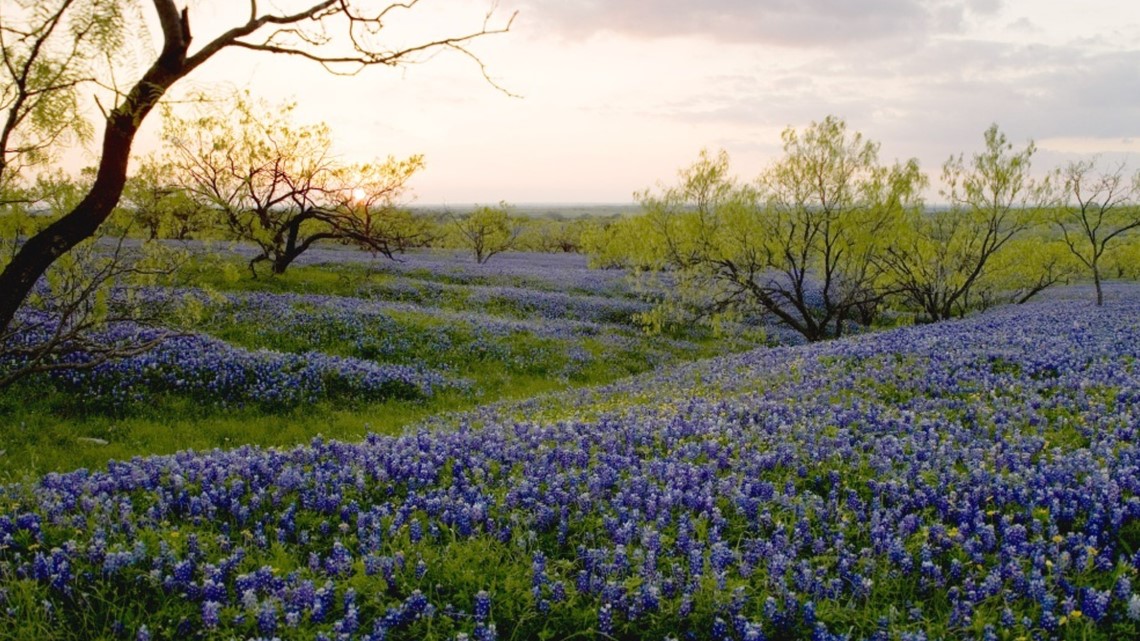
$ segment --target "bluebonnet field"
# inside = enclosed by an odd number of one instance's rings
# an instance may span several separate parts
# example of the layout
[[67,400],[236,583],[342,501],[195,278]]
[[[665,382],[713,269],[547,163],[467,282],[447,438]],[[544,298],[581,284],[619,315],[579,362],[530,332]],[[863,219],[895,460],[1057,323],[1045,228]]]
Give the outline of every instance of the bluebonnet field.
[[[171,290],[158,287],[136,294],[159,306],[186,299],[205,311],[195,330],[180,332],[151,352],[83,369],[56,371],[45,380],[67,394],[70,403],[86,408],[114,408],[151,403],[161,396],[181,396],[202,404],[226,407],[253,405],[280,411],[316,402],[374,402],[389,399],[427,399],[444,389],[468,395],[487,392],[465,376],[473,367],[560,380],[587,380],[599,370],[636,371],[700,353],[700,346],[676,337],[647,341],[632,318],[650,307],[630,293],[621,272],[590,272],[581,256],[522,254],[504,257],[503,267],[472,266],[455,255],[410,255],[359,277],[350,295],[299,292]],[[165,330],[119,322],[99,338],[106,342],[149,341],[164,334]],[[55,331],[52,321],[33,312],[24,319],[29,329],[21,338],[32,344]],[[361,258],[358,252],[319,250],[311,253],[328,262]],[[81,365],[93,359],[79,350],[64,359]]]
[[[291,354],[267,350],[249,351],[202,334],[173,332],[121,322],[102,333],[100,340],[126,344],[162,339],[154,349],[127,358],[102,362],[90,368],[81,367],[93,361],[93,357],[81,351],[69,353],[62,361],[75,363],[79,368],[54,370],[49,379],[79,401],[94,406],[114,407],[151,401],[156,394],[180,394],[200,402],[223,406],[253,403],[277,407],[290,407],[323,399],[429,398],[438,387],[466,387],[467,381],[450,379],[434,371],[409,365],[382,364],[366,360],[333,356],[314,351],[301,354]],[[33,344],[39,340],[36,334],[55,332],[55,326],[49,318],[29,324],[35,329],[20,336]]]
[[367,254],[345,249],[323,248],[309,251],[298,259],[299,264],[350,263],[370,262],[377,273],[410,276],[423,280],[475,285],[512,285],[540,291],[557,291],[581,294],[586,293],[620,297],[630,296],[625,272],[619,270],[595,270],[588,267],[586,258],[580,254],[515,252],[501,254],[481,266],[465,254],[448,251],[400,254],[398,260],[375,263]]
[[[1114,639],[1140,636],[1140,450],[1140,289],[1120,286],[1105,309],[1063,298],[993,311],[964,321],[892,330],[817,345],[762,349],[674,367],[611,384],[438,417],[399,436],[374,435],[355,443],[319,439],[294,448],[243,448],[112,461],[105,469],[56,473],[0,490],[0,635],[15,638],[548,639]],[[468,286],[461,295],[479,300],[526,299],[525,289],[558,292],[587,296],[616,295],[572,271],[512,270],[505,260],[497,281],[466,266],[399,264],[388,291]],[[428,300],[345,300],[312,295],[232,294],[219,304],[240,325],[263,327],[271,315],[290,328],[305,310],[338,318],[337,335],[352,345],[373,335],[364,329],[392,310],[414,313]],[[605,317],[583,313],[533,330],[541,338],[590,335]]]

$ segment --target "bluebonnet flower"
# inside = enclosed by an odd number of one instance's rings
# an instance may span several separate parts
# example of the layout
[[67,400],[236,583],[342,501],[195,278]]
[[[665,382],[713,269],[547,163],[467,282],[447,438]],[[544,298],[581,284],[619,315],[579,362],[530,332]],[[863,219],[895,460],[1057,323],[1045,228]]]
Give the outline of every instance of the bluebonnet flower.
[[482,623],[487,621],[490,615],[491,603],[490,595],[485,591],[480,590],[475,596],[474,607],[474,617],[476,622]]
[[262,602],[257,611],[257,623],[259,632],[264,635],[271,636],[276,632],[278,621],[278,612],[276,604],[269,600]]
[[598,610],[598,632],[605,635],[612,636],[614,631],[613,622],[613,606],[609,603],[603,603]]
[[711,632],[712,638],[718,640],[718,641],[730,638],[729,635],[729,629],[727,624],[724,619],[718,616],[714,620]]
[[208,600],[202,603],[202,621],[206,629],[211,630],[216,629],[220,624],[220,619],[221,603],[212,600]]

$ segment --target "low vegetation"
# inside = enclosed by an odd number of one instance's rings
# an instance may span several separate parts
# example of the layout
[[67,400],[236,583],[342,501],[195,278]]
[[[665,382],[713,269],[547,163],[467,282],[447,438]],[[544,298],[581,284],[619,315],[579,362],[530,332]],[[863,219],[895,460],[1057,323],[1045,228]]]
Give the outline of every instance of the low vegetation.
[[[846,638],[1117,639],[1140,633],[1140,596],[1136,592],[1140,512],[1135,476],[1140,291],[1126,283],[1107,287],[1104,308],[1087,301],[1089,288],[1056,290],[1048,300],[998,309],[964,320],[901,328],[808,345],[760,349],[685,364],[701,347],[639,332],[631,323],[546,318],[525,300],[554,292],[463,280],[476,264],[465,259],[437,271],[407,265],[379,275],[355,265],[299,266],[270,293],[248,276],[212,297],[202,326],[250,349],[272,344],[285,354],[299,344],[347,354],[379,336],[406,336],[421,347],[385,352],[394,360],[418,354],[469,387],[411,399],[228,404],[225,398],[185,395],[175,388],[138,406],[93,404],[45,382],[5,390],[5,443],[38,438],[34,446],[5,454],[13,471],[57,447],[50,473],[0,489],[0,629],[7,638],[354,638],[358,639],[563,638],[584,633],[604,638]],[[601,297],[628,313],[628,300],[600,281],[585,295],[568,261],[546,270],[541,256],[530,256],[528,277],[598,310]],[[423,304],[377,299],[377,292],[409,291],[438,287],[435,328],[417,315]],[[486,297],[527,310],[531,321],[458,309]],[[605,365],[581,378],[568,366],[578,348]],[[448,370],[448,346],[469,355],[475,343],[485,346],[485,363],[468,356]],[[654,371],[617,380],[613,358]],[[76,472],[82,452],[114,453]],[[66,425],[43,427],[45,416],[65,417]]]
[[[339,160],[329,125],[293,122],[291,106],[266,106],[250,95],[210,96],[166,110],[162,150],[129,164],[134,137],[173,85],[227,47],[300,57],[343,72],[424,61],[439,51],[459,52],[486,72],[470,44],[511,28],[492,13],[470,30],[382,42],[379,35],[417,2],[371,5],[318,1],[289,14],[259,2],[211,40],[193,37],[188,9],[170,1],[20,0],[6,4],[0,57],[0,181],[0,639],[262,639],[385,640],[602,639],[1095,641],[1140,638],[1140,433],[1140,273],[1140,177],[1089,160],[1042,172],[1032,142],[1016,147],[995,124],[984,132],[982,150],[946,160],[935,202],[918,161],[883,162],[879,147],[834,116],[782,134],[783,152],[752,181],[735,177],[727,153],[705,151],[675,182],[639,193],[637,209],[568,216],[498,203],[463,211],[411,209],[403,186],[425,166],[420,155],[356,164]],[[73,176],[55,168],[65,150],[95,134],[80,107],[91,91],[103,110],[98,166]],[[156,26],[162,45],[154,51],[132,39]]]

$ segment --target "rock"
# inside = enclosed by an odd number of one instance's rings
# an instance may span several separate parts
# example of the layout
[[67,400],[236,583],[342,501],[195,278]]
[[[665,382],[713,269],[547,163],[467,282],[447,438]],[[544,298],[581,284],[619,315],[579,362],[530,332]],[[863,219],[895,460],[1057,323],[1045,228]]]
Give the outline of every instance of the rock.
[[104,446],[109,444],[108,441],[100,438],[90,437],[78,437],[77,441],[81,443],[95,445]]

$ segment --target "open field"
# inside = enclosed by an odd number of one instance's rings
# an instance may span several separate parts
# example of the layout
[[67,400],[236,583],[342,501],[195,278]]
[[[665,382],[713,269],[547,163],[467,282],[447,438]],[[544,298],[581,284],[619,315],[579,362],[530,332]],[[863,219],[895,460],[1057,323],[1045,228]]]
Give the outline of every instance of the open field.
[[577,257],[509,255],[482,267],[449,257],[416,256],[402,263],[306,265],[279,279],[201,280],[202,330],[138,361],[16,387],[3,398],[4,473],[13,482],[0,492],[0,638],[542,639],[546,638],[885,639],[1118,639],[1140,635],[1140,483],[1137,427],[1140,422],[1140,287],[1116,285],[1104,309],[1087,304],[1085,288],[1056,291],[1045,300],[957,321],[883,331],[812,345],[749,350],[746,337],[645,336],[630,320],[642,307],[617,272],[588,271]]
[[20,384],[0,396],[1,479],[16,480],[48,472],[103,465],[108,459],[246,444],[290,446],[306,442],[317,433],[330,438],[360,439],[370,432],[398,433],[404,426],[437,414],[471,408],[497,400],[527,398],[538,393],[612,381],[666,364],[751,348],[763,337],[758,334],[716,338],[697,330],[669,336],[646,336],[632,318],[649,306],[634,296],[621,272],[586,270],[585,259],[575,255],[510,254],[484,266],[450,253],[407,255],[399,262],[374,262],[367,253],[316,249],[283,277],[251,279],[239,257],[229,270],[210,266],[195,272],[175,290],[154,287],[146,296],[195,302],[201,311],[190,333],[167,341],[154,351],[87,371],[65,372]]
[[1139,64],[1140,4],[1058,2],[774,2],[496,2],[0,0],[0,641],[1140,641],[1140,174],[1127,155],[1137,144],[1131,77]]

